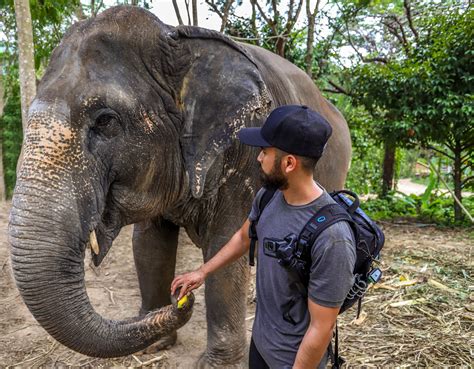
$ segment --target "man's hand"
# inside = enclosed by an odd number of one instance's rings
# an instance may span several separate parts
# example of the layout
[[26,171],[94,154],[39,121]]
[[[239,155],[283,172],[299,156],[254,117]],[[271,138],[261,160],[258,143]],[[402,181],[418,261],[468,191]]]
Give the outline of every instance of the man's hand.
[[236,260],[243,255],[249,250],[250,240],[248,235],[249,231],[250,221],[247,219],[240,229],[234,234],[227,244],[224,245],[220,251],[198,269],[194,271],[175,277],[171,285],[171,292],[173,296],[177,289],[181,287],[178,298],[177,296],[178,301],[189,292],[197,288],[203,284],[207,276]]
[[176,276],[171,285],[171,294],[174,295],[177,289],[180,287],[179,295],[177,298],[178,301],[184,296],[191,291],[199,287],[204,283],[206,276],[204,272],[200,269],[180,275]]

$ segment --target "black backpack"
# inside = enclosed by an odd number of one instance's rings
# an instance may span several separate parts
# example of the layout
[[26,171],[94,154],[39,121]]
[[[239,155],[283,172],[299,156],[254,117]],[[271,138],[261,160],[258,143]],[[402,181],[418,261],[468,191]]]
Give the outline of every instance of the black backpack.
[[[347,221],[353,231],[356,244],[356,259],[354,271],[355,281],[340,309],[339,315],[358,302],[357,319],[361,310],[361,301],[370,283],[375,283],[380,280],[382,273],[379,268],[374,267],[374,261],[379,260],[380,252],[384,244],[385,238],[383,233],[379,226],[367,216],[359,206],[360,202],[358,197],[354,192],[343,190],[329,193],[336,203],[326,205],[313,215],[303,228],[291,247],[286,247],[284,252],[279,254],[279,263],[286,267],[290,267],[298,273],[305,288],[307,289],[309,274],[311,248],[319,234],[325,229],[335,223],[341,221]],[[250,223],[249,235],[251,240],[249,256],[249,265],[254,266],[255,245],[257,240],[256,227],[260,216],[264,209],[275,193],[275,189],[265,189],[259,203],[259,217]],[[337,329],[336,324],[335,347],[335,352],[332,356],[333,367],[339,367],[344,360],[338,356]],[[294,240],[286,240],[290,242]]]

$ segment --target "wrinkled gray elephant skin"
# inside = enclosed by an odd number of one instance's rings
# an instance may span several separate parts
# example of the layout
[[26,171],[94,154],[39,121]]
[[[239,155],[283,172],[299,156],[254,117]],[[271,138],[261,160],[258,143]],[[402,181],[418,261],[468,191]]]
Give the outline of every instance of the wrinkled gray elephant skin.
[[[260,48],[236,43],[216,32],[194,27],[173,27],[165,25],[149,12],[139,8],[122,6],[109,9],[95,18],[73,25],[54,52],[30,110],[22,163],[14,195],[9,228],[13,271],[17,285],[26,304],[36,319],[55,339],[74,350],[91,356],[112,357],[133,353],[160,339],[175,341],[177,329],[190,318],[192,302],[180,311],[170,304],[169,287],[174,275],[179,228],[183,226],[195,244],[202,249],[204,261],[212,257],[246,219],[258,185],[257,149],[240,145],[235,134],[241,127],[261,125],[271,108],[284,104],[305,104],[320,112],[330,121],[334,131],[325,156],[317,166],[315,176],[327,190],[342,189],[349,166],[351,146],[347,124],[337,110],[325,100],[304,73],[285,60]],[[249,271],[246,257],[210,277],[205,285],[208,331],[207,348],[200,361],[200,367],[238,366],[245,361],[246,344],[245,311]],[[136,319],[117,321],[102,318],[91,306],[84,284],[84,259],[86,246],[97,237],[98,254],[93,255],[94,264],[99,265],[121,228],[134,223],[133,248],[143,305]]]

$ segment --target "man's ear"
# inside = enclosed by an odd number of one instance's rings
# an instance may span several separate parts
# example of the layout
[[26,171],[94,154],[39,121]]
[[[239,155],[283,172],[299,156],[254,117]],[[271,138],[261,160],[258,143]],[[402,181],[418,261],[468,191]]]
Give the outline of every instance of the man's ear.
[[293,172],[296,169],[298,165],[301,166],[301,163],[294,155],[290,154],[285,155],[282,160],[282,165],[284,165],[284,169],[283,169],[286,174]]

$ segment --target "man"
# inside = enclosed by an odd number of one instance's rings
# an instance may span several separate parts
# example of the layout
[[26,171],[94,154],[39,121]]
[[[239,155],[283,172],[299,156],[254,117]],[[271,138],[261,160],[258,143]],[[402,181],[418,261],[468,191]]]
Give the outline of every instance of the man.
[[[257,261],[257,304],[249,355],[249,365],[250,369],[271,368],[308,368],[325,367],[327,360],[327,350],[340,307],[353,283],[353,272],[356,256],[354,239],[349,225],[345,222],[335,223],[320,234],[311,249],[311,263],[307,287],[303,284],[300,276],[293,270],[286,268],[279,262],[275,252],[275,245],[284,243],[298,235],[309,219],[322,207],[335,201],[313,180],[313,170],[324,149],[332,131],[331,126],[321,115],[305,106],[289,105],[280,107],[272,111],[262,128],[243,128],[237,134],[242,143],[262,148],[258,157],[261,167],[264,187],[277,189],[259,218],[256,230],[258,236]],[[248,219],[223,248],[211,259],[195,271],[176,277],[171,286],[172,295],[181,286],[178,299],[201,285],[209,274],[234,261],[248,252],[250,243],[249,232],[250,223],[260,215],[259,202],[265,190],[261,189],[257,194]]]

